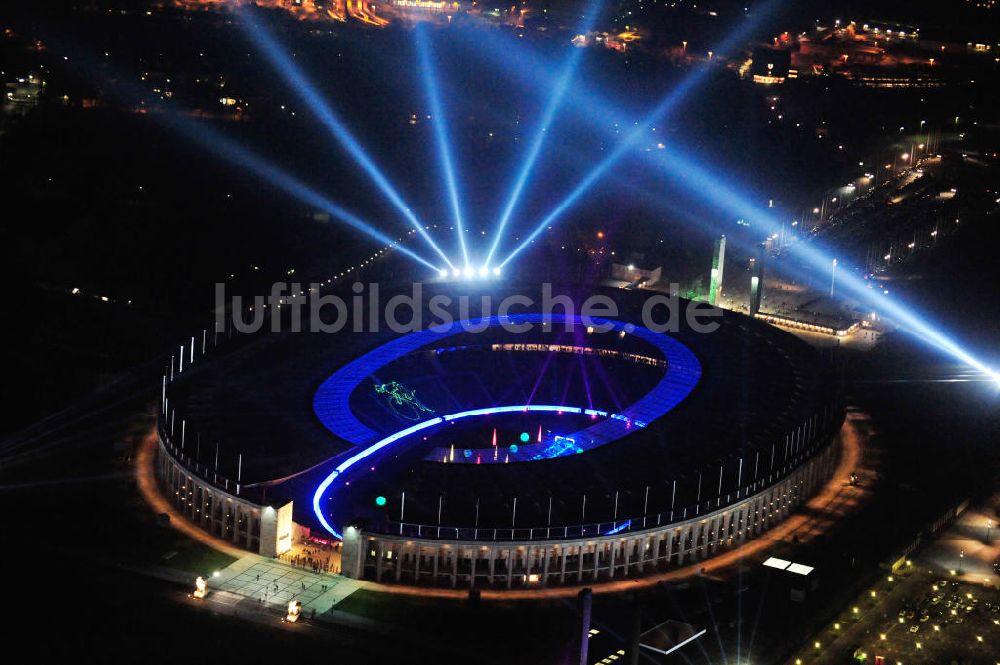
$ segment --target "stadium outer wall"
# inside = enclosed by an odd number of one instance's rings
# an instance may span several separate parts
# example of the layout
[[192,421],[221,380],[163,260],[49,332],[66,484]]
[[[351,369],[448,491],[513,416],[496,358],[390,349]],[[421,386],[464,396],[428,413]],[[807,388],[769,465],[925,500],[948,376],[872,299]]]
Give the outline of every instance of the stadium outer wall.
[[158,443],[156,459],[156,474],[166,498],[191,522],[213,536],[232,542],[236,546],[269,557],[275,557],[291,549],[292,544],[299,542],[308,534],[308,528],[302,527],[292,521],[293,501],[268,503],[255,496],[241,496],[240,485],[185,456],[183,448],[177,446],[169,434],[167,426],[160,420],[157,427]]
[[[827,429],[811,444],[806,445],[799,464],[773,483],[774,474],[747,488],[747,494],[715,510],[647,529],[587,538],[523,540],[451,540],[403,536],[366,532],[350,526],[345,527],[341,566],[344,576],[383,582],[456,587],[529,588],[597,582],[664,571],[704,559],[775,527],[809,498],[832,476],[839,458],[836,433],[843,419],[839,409]],[[227,479],[213,478],[207,468],[194,469],[161,426],[156,467],[158,477],[168,498],[185,516],[205,531],[265,556],[277,556],[304,537],[308,529],[292,522],[292,504],[271,505],[238,495]],[[723,496],[704,502],[722,504]]]
[[[664,571],[704,559],[773,528],[817,492],[834,473],[839,457],[837,432],[843,420],[843,410],[837,409],[830,422],[786,467],[786,473],[774,473],[747,487],[744,497],[715,497],[692,508],[696,516],[687,518],[690,509],[684,509],[683,518],[652,528],[584,538],[521,540],[446,540],[450,527],[422,527],[429,533],[442,534],[441,539],[368,532],[353,526],[345,526],[342,555],[342,574],[352,578],[430,586],[501,588],[530,588],[598,582]],[[660,522],[660,515],[646,517]],[[493,530],[483,529],[485,539]],[[551,532],[559,532],[563,527],[552,527]]]

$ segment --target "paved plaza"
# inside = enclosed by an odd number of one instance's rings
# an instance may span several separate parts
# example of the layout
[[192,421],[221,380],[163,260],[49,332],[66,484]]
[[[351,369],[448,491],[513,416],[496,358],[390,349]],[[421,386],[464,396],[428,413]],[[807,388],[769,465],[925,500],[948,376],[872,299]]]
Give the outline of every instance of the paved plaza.
[[309,570],[250,554],[241,558],[223,570],[208,582],[211,588],[259,601],[264,606],[286,607],[291,600],[301,600],[306,615],[325,613],[364,584],[335,574],[314,573]]
[[1000,576],[992,567],[1000,558],[1000,536],[997,532],[998,517],[994,506],[1000,505],[1000,495],[996,495],[981,506],[971,506],[943,533],[924,548],[919,557],[922,563],[941,571],[955,571],[958,580],[1000,589]]

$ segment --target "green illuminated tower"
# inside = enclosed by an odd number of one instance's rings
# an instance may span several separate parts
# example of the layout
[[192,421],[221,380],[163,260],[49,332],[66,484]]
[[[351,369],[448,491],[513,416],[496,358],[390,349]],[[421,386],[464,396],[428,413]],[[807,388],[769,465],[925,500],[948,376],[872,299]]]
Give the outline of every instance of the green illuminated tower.
[[714,249],[712,265],[710,277],[709,296],[709,304],[715,305],[722,285],[725,255],[726,237],[723,235],[716,240]]

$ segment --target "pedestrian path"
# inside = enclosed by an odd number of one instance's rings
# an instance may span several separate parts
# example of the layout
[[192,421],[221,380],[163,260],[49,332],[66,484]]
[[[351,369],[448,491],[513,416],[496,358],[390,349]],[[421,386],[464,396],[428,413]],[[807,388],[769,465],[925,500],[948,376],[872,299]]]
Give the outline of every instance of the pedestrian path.
[[221,571],[208,582],[212,588],[256,600],[265,606],[286,606],[292,600],[300,600],[306,613],[323,614],[363,585],[359,582],[337,575],[317,573],[253,554],[247,554]]

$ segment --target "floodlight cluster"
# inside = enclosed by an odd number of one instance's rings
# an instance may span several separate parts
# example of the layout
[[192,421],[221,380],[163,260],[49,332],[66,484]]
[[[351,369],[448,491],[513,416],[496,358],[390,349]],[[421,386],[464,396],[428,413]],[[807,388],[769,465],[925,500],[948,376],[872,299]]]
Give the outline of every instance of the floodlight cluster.
[[486,265],[482,265],[477,269],[469,265],[462,269],[454,268],[450,270],[442,268],[438,270],[438,277],[443,280],[456,279],[472,280],[473,279],[487,279],[500,277],[502,271],[500,266],[493,266],[492,268]]

